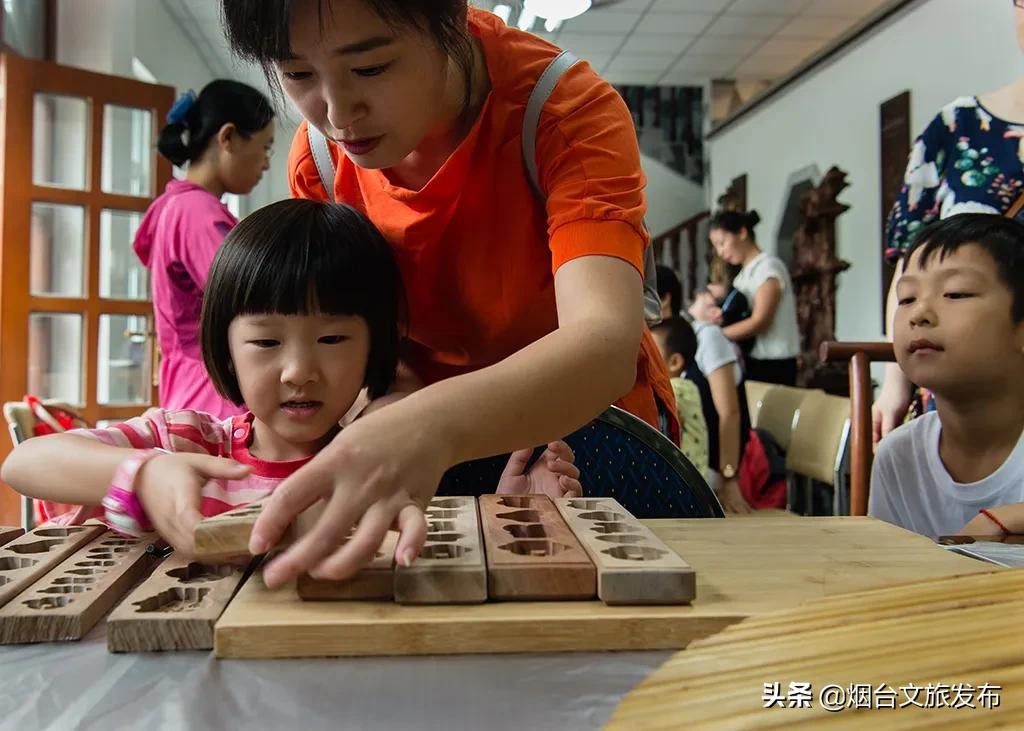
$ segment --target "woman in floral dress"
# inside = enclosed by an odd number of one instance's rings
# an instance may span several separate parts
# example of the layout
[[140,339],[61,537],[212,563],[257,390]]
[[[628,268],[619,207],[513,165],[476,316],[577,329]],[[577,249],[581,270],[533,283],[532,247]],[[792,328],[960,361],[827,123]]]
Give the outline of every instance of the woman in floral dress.
[[[1005,214],[1024,192],[1024,77],[1006,86],[980,96],[960,97],[943,108],[915,142],[909,161],[902,190],[888,220],[884,251],[887,262],[898,263],[901,255],[913,242],[919,231],[934,220],[965,212],[987,212],[1000,215]],[[884,384],[872,410],[874,438],[876,442],[904,420],[911,402],[912,386],[896,363],[887,364]],[[1024,51],[1024,0],[1014,0],[1013,9],[1018,46]],[[900,273],[898,268],[889,292],[886,312],[887,332],[890,339],[892,314],[895,307],[895,285]]]

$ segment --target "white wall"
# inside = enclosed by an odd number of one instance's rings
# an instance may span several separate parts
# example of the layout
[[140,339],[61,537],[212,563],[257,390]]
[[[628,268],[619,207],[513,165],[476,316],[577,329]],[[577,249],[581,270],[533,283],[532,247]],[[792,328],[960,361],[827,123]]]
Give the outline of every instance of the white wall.
[[879,104],[907,89],[911,90],[912,130],[916,136],[944,104],[959,96],[982,93],[1004,85],[1024,74],[1024,56],[1015,41],[1012,4],[1004,0],[922,0],[826,65],[807,76],[709,142],[711,198],[719,196],[733,178],[746,172],[748,204],[763,216],[758,231],[762,246],[773,251],[784,199],[786,181],[793,172],[815,165],[822,173],[834,164],[847,172],[850,186],[838,199],[852,207],[837,220],[838,256],[854,265],[840,276],[837,313],[837,337],[850,340],[876,339],[881,336],[881,250]]
[[[225,74],[223,70],[208,65],[194,47],[193,42],[167,10],[163,2],[159,0],[136,0],[133,45],[133,53],[161,83],[173,86],[180,91],[193,89],[197,92],[210,81]],[[131,74],[130,66],[124,74]]]
[[655,236],[665,232],[707,208],[705,191],[703,187],[681,175],[673,169],[657,160],[641,153],[641,166],[647,178],[646,196],[647,204],[646,224],[650,233]]
[[[215,78],[234,78],[267,90],[260,76],[240,67],[211,67],[203,58],[219,58],[213,49],[205,49],[200,53],[193,40],[170,13],[162,0],[60,0],[58,14],[57,57],[59,63],[104,73],[128,77],[133,77],[132,59],[137,57],[159,83],[174,86],[179,93],[192,88],[197,92]],[[295,122],[279,118],[276,140],[276,152],[262,181],[248,197],[242,199],[240,208],[243,215],[256,208],[289,196],[286,174],[287,154]]]

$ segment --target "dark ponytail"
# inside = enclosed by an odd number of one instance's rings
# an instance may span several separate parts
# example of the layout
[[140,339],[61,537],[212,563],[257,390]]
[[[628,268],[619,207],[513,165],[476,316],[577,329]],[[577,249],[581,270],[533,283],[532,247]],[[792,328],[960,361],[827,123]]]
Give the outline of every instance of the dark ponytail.
[[709,226],[713,230],[720,230],[739,235],[745,228],[751,241],[755,241],[754,229],[761,219],[756,210],[745,212],[727,210],[718,212],[711,220]]
[[225,124],[234,124],[239,133],[246,137],[258,132],[272,122],[274,113],[271,103],[261,92],[243,83],[222,79],[213,81],[203,88],[198,97],[186,95],[179,99],[168,116],[168,124],[161,130],[157,146],[160,153],[175,165],[181,167],[200,158],[205,152],[211,141]]

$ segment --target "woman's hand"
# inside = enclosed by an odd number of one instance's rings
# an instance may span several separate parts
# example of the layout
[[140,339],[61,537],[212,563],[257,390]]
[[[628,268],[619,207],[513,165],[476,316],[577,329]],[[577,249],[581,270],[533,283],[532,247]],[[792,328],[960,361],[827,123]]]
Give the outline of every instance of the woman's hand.
[[[272,589],[306,572],[317,578],[342,579],[351,577],[370,561],[392,526],[400,533],[395,555],[399,565],[408,566],[418,554],[426,539],[425,507],[434,494],[445,469],[450,465],[446,442],[437,431],[406,417],[403,408],[386,408],[358,419],[342,430],[328,446],[276,488],[254,526],[250,543],[250,553],[264,553],[277,542],[296,516],[321,497],[327,502],[319,519],[311,529],[264,568],[264,582]],[[355,532],[348,538],[354,524]]]
[[720,324],[722,317],[722,313],[716,302],[711,294],[707,292],[700,292],[696,297],[693,303],[689,309],[689,313],[694,320],[701,322],[705,322],[715,324]]
[[882,438],[902,423],[906,416],[911,402],[912,386],[897,364],[887,364],[885,378],[878,399],[872,404],[872,431],[873,443],[877,445]]
[[155,456],[143,465],[136,478],[135,493],[154,528],[161,537],[173,546],[180,555],[191,556],[194,552],[193,530],[203,516],[200,511],[202,489],[209,482],[216,479],[233,480],[243,479],[250,471],[249,467],[230,459],[203,454],[180,453]]
[[512,453],[500,479],[496,494],[542,494],[552,498],[573,497],[582,497],[582,489],[579,479],[580,471],[574,464],[574,455],[569,445],[562,441],[549,443],[542,456],[526,471],[526,466],[533,453],[533,449],[527,448]]
[[719,492],[720,501],[725,512],[731,514],[744,514],[753,512],[753,509],[744,497],[737,480],[733,479],[724,481]]

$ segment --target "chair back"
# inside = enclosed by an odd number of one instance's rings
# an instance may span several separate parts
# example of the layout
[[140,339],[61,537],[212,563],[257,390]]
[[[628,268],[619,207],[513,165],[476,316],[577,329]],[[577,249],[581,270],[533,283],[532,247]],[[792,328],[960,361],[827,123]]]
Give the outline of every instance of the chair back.
[[850,434],[850,399],[825,394],[817,391],[811,391],[804,398],[797,412],[795,425],[786,458],[786,465],[788,470],[826,484],[841,487],[839,479]]
[[[24,441],[34,436],[39,417],[25,400],[5,402],[3,406],[3,416],[7,423],[12,443],[15,447]],[[22,526],[27,532],[48,515],[55,515],[67,512],[77,507],[48,501],[34,501],[31,497],[21,496],[21,518]],[[56,408],[74,415],[76,410],[70,404],[55,400],[42,400],[43,406]],[[75,427],[88,427],[87,422],[76,415],[74,422]],[[44,413],[48,421],[56,422],[52,417]],[[45,515],[40,508],[41,504],[45,504]]]
[[[637,518],[700,518],[725,516],[720,503],[704,479],[677,446],[644,421],[616,407],[611,407],[596,419],[564,439],[574,451],[585,497],[613,497]],[[456,465],[445,473],[438,491],[439,495],[478,495],[493,492],[509,455],[500,455]]]
[[[3,403],[3,416],[7,423],[13,445],[16,446],[34,435],[34,429],[39,419],[25,401],[11,401]],[[40,401],[44,406],[57,408],[74,415],[75,409],[71,405],[61,401],[53,400]],[[84,419],[76,418],[76,426],[86,427],[87,423]]]
[[767,431],[776,441],[784,451],[788,451],[794,425],[794,421],[796,413],[809,390],[805,389],[778,385],[774,385],[763,395],[756,426],[760,429]]
[[763,403],[764,396],[775,384],[764,382],[747,380],[745,383],[745,388],[751,424],[752,428],[757,428],[758,424],[758,416]]
[[821,344],[819,350],[820,359],[824,362],[848,362],[852,417],[850,433],[850,515],[866,516],[869,499],[870,479],[873,456],[871,408],[873,397],[870,369],[871,362],[895,362],[895,355],[892,343],[838,342],[828,341]]

